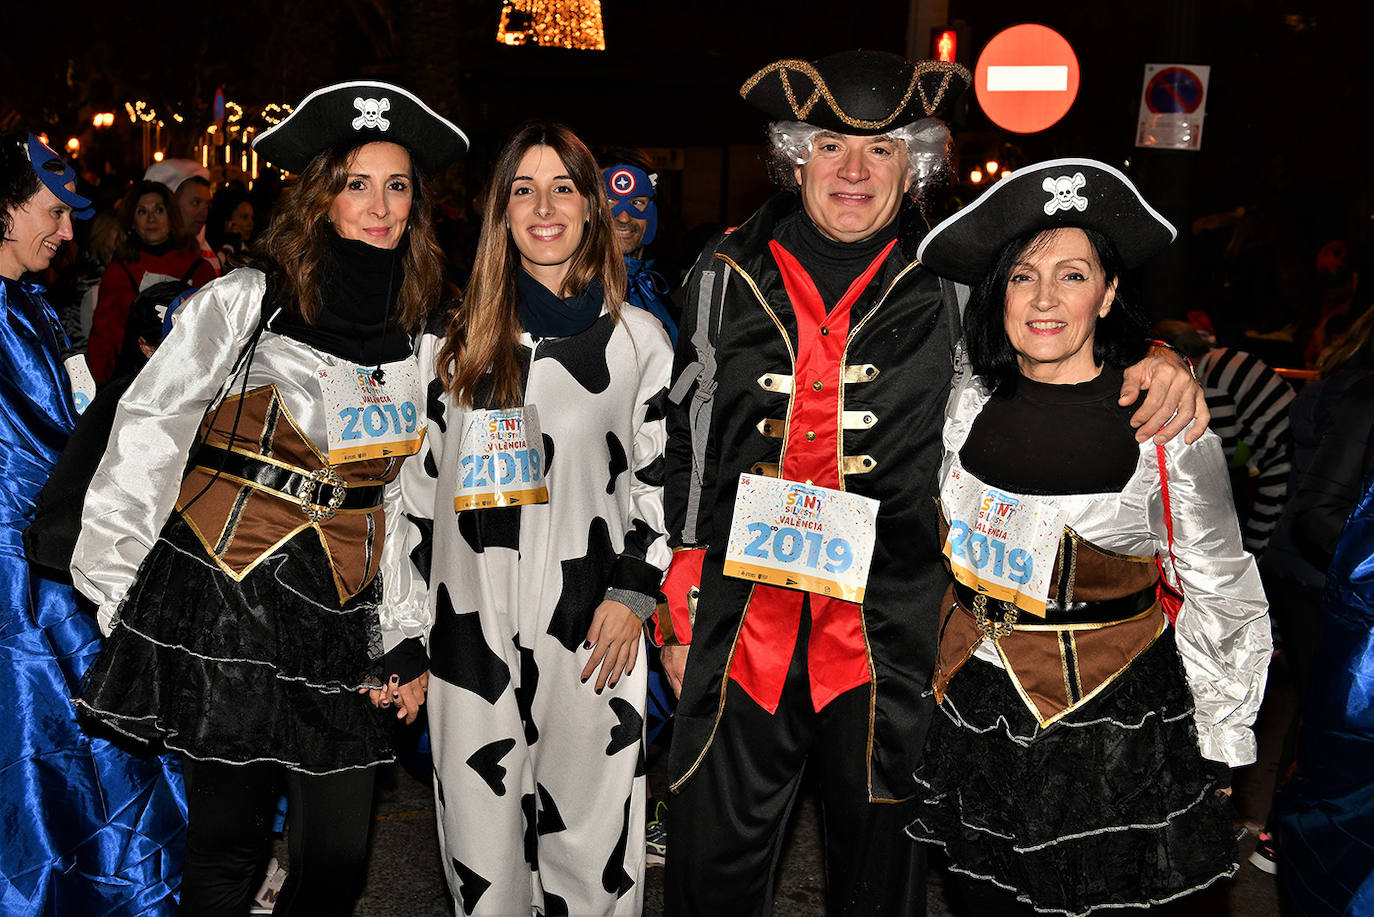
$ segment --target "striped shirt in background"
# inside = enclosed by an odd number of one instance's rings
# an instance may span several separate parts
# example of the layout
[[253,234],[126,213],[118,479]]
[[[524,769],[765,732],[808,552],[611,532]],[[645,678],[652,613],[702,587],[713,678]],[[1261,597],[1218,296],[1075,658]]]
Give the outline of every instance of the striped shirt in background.
[[1225,348],[1210,350],[1198,363],[1198,374],[1212,417],[1210,427],[1220,438],[1228,461],[1232,461],[1240,442],[1249,448],[1247,464],[1255,491],[1254,501],[1244,527],[1245,548],[1257,556],[1263,552],[1286,501],[1292,448],[1289,426],[1289,407],[1296,394],[1288,383],[1257,357],[1247,352]]

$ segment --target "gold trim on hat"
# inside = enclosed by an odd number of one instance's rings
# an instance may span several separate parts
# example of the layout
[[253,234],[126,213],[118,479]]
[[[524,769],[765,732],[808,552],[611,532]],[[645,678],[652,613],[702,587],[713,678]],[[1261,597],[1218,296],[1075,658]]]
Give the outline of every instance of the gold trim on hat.
[[[744,99],[766,77],[777,71],[785,96],[797,120],[805,121],[818,101],[824,99],[837,118],[848,126],[864,130],[881,130],[891,126],[906,108],[914,93],[918,92],[925,114],[929,117],[942,103],[952,77],[958,74],[967,85],[972,80],[966,68],[958,64],[926,60],[915,63],[909,85],[890,115],[879,121],[857,119],[849,115],[839,106],[824,79],[812,63],[802,60],[788,59],[772,63],[751,76],[740,89],[740,94]],[[810,78],[815,87],[810,97],[800,104],[788,77],[789,71]],[[929,98],[921,81],[922,76],[933,71],[941,72],[943,77],[933,100]]]

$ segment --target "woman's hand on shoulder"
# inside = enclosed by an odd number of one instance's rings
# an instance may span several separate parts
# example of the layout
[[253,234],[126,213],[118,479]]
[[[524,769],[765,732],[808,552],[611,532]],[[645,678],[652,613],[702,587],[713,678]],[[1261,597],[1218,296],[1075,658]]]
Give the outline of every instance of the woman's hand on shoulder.
[[596,608],[584,647],[593,650],[581,674],[581,679],[584,684],[599,667],[595,689],[599,694],[608,683],[614,687],[621,677],[632,672],[637,659],[642,632],[642,622],[629,607],[620,602],[607,599]]
[[1126,369],[1119,403],[1124,406],[1134,403],[1144,388],[1148,394],[1130,419],[1140,443],[1153,437],[1157,444],[1166,443],[1184,431],[1184,441],[1190,444],[1198,440],[1206,430],[1210,415],[1202,388],[1195,380],[1181,357],[1171,350],[1155,346],[1143,360]]

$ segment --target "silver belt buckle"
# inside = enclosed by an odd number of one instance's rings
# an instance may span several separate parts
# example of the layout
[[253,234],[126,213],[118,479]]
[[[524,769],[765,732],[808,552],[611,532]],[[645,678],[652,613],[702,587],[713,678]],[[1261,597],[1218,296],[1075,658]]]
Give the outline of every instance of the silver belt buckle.
[[[331,467],[325,466],[311,472],[308,476],[308,483],[300,498],[300,508],[313,524],[333,518],[344,501],[346,494],[342,477]],[[328,503],[322,505],[315,499],[321,488],[326,485],[333,487]]]

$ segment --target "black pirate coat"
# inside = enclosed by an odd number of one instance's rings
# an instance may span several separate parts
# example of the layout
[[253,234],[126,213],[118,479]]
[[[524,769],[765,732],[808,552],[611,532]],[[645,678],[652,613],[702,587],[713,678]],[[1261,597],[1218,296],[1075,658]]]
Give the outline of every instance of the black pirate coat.
[[[912,778],[932,705],[925,694],[935,658],[938,605],[946,584],[932,503],[941,456],[940,432],[952,375],[960,319],[952,288],[916,262],[914,252],[927,227],[919,212],[909,205],[902,214],[897,246],[851,310],[838,410],[871,416],[872,424],[840,431],[839,460],[843,489],[879,500],[874,556],[861,613],[870,669],[868,794],[871,801],[897,801],[914,794]],[[674,788],[687,781],[708,753],[721,711],[743,691],[728,678],[753,586],[723,574],[724,556],[740,473],[776,474],[788,435],[765,421],[790,421],[798,322],[768,244],[788,221],[805,219],[797,194],[776,195],[747,222],[702,254],[690,280],[674,370],[676,403],[669,410],[665,501],[672,544],[707,548],[692,629],[691,656],[677,712],[669,765]]]

